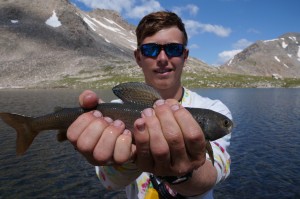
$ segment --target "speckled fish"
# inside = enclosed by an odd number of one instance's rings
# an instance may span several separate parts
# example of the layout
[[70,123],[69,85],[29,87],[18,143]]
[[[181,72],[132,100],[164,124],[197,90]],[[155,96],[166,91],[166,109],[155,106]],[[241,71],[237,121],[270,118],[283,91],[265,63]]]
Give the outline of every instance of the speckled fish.
[[[97,109],[105,116],[112,118],[114,120],[118,119],[123,121],[127,129],[133,130],[133,124],[135,120],[141,117],[141,112],[148,107],[152,107],[155,101],[161,98],[158,92],[153,88],[143,83],[134,82],[130,82],[117,85],[112,89],[115,95],[121,99],[124,103],[102,103],[93,109],[84,109],[79,107],[73,108],[59,108],[54,112],[43,116],[35,117],[30,117],[12,113],[0,113],[0,117],[3,121],[16,130],[17,136],[16,151],[19,156],[26,152],[36,136],[42,131],[47,130],[59,130],[57,137],[58,141],[63,141],[67,139],[66,134],[67,129],[76,119],[78,117],[85,112]],[[212,161],[213,159],[213,153],[209,142],[220,138],[226,135],[231,131],[233,124],[231,120],[222,114],[207,109],[195,108],[185,108],[190,112],[201,127],[207,141],[207,145],[206,148]]]

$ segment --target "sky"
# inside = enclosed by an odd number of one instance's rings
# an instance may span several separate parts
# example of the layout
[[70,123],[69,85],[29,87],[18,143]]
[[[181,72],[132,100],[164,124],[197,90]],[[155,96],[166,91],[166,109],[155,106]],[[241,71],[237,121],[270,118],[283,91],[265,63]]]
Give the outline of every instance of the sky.
[[235,55],[253,43],[259,40],[269,40],[274,39],[288,32],[296,32],[300,33],[300,0],[69,0],[82,10],[89,11],[97,8],[114,10],[120,13],[123,19],[136,26],[141,18],[145,15],[153,11],[164,10],[172,11],[178,14],[182,19],[185,25],[189,38],[188,47],[190,50],[190,56],[195,57],[211,65],[219,66],[229,60]]

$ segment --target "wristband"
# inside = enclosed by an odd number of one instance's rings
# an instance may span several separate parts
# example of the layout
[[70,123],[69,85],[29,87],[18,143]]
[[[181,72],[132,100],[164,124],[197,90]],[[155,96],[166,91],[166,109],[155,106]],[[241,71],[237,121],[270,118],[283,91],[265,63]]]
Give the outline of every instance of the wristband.
[[159,179],[172,185],[175,185],[180,184],[187,181],[188,180],[189,180],[192,176],[193,171],[190,172],[183,176],[177,177],[179,176],[158,176]]

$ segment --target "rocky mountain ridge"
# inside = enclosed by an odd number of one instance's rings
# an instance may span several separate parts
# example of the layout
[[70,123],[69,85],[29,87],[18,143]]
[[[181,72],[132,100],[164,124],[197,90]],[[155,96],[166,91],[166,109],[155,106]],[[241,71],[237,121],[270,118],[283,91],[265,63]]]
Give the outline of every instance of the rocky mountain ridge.
[[276,76],[281,77],[300,78],[300,33],[287,33],[282,35],[275,39],[269,40],[264,40],[258,41],[248,47],[241,52],[234,56],[234,58],[230,60],[220,68],[225,71],[233,73],[260,76]]
[[[70,4],[68,0],[2,0],[0,6],[0,88],[32,88],[75,87],[82,84],[85,88],[94,87],[112,86],[122,81],[134,81],[143,79],[141,71],[134,61],[133,51],[136,47],[135,27],[127,23],[116,11],[98,9],[88,12],[83,11]],[[298,33],[290,33],[271,41],[259,41],[245,49],[226,64],[218,68],[209,65],[195,58],[190,57],[186,66],[184,80],[194,86],[231,87],[242,85],[251,85],[245,83],[249,77],[244,78],[239,85],[229,73],[260,76],[276,74],[283,77],[299,77],[300,50]]]
[[[66,77],[70,77],[77,78],[78,81],[85,81],[109,78],[115,74],[142,77],[141,72],[134,60],[133,51],[136,47],[135,26],[128,24],[116,11],[96,9],[90,12],[85,12],[77,8],[66,0],[49,0],[45,1],[41,0],[6,0],[0,2],[0,69],[0,88],[33,87],[37,85],[47,84],[51,87],[49,82],[58,81]],[[196,59],[190,59],[194,66],[188,65],[189,70],[197,71],[203,67],[209,70],[210,66]]]

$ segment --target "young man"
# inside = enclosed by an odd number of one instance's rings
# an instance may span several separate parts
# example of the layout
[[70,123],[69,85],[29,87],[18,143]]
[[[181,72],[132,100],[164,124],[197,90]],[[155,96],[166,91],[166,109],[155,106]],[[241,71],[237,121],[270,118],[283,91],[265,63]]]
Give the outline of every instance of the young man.
[[[158,194],[164,198],[180,198],[184,197],[201,198],[212,198],[212,189],[215,184],[226,178],[229,174],[230,157],[226,150],[230,143],[230,134],[211,143],[214,153],[215,164],[213,165],[206,153],[205,137],[200,127],[188,111],[183,107],[195,107],[211,109],[225,115],[231,119],[231,113],[221,101],[204,98],[182,86],[181,81],[182,72],[188,57],[189,50],[186,48],[188,40],[184,25],[179,17],[171,12],[162,11],[149,14],[141,20],[136,30],[138,48],[134,53],[136,61],[144,74],[145,82],[155,88],[160,94],[164,100],[158,100],[152,108],[145,109],[142,113],[140,118],[135,121],[133,133],[126,129],[124,123],[119,120],[114,121],[104,116],[98,111],[94,111],[81,115],[69,128],[67,134],[68,138],[78,151],[83,154],[90,163],[96,166],[96,172],[103,185],[109,189],[118,189],[126,187],[127,198],[158,198]],[[79,98],[81,106],[87,108],[95,107],[99,99],[93,91],[84,91]]]

